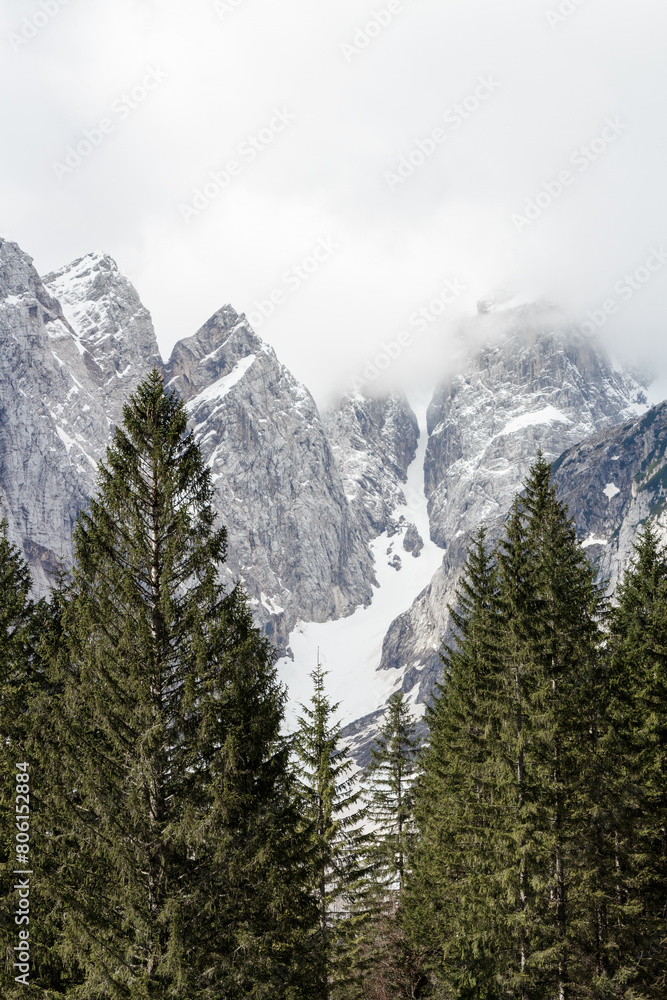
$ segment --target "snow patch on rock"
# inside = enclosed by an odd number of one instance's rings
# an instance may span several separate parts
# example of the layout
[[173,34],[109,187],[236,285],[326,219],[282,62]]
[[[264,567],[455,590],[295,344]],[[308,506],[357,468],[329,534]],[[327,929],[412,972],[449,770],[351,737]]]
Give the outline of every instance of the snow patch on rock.
[[538,411],[523,413],[510,420],[496,437],[512,434],[529,426],[557,422],[568,424],[572,423],[569,417],[552,405],[549,405]]
[[229,374],[219,379],[188,402],[187,409],[192,412],[200,403],[220,400],[242,379],[255,360],[257,354],[251,353],[237,363]]
[[620,489],[612,482],[608,482],[605,486],[604,490],[602,491],[604,494],[610,500],[614,497],[620,493]]
[[596,538],[592,532],[582,543],[581,541],[581,547],[585,549],[591,546],[596,545],[608,545],[608,540],[601,538]]

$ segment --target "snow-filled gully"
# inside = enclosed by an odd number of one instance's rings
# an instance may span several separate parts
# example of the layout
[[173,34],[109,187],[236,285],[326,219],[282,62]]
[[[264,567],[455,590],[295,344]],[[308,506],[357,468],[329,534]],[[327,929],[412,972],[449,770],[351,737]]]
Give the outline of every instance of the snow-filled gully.
[[[424,494],[423,466],[428,437],[426,429],[426,399],[411,399],[410,403],[419,421],[420,435],[417,453],[408,470],[408,481],[403,489],[407,503],[393,511],[395,521],[403,515],[406,523],[398,533],[390,537],[385,532],[371,543],[378,587],[373,589],[373,599],[369,607],[360,607],[349,617],[323,623],[300,623],[290,635],[290,646],[295,659],[284,658],[279,663],[280,678],[290,690],[286,724],[290,730],[300,712],[299,704],[309,702],[313,690],[309,673],[315,666],[319,650],[320,661],[329,672],[326,679],[327,691],[332,701],[341,703],[336,716],[345,725],[382,707],[391,693],[400,686],[403,675],[395,670],[379,670],[383,639],[392,621],[409,607],[413,600],[428,584],[442,560],[442,550],[430,540],[426,498]],[[404,550],[402,542],[408,523],[415,524],[425,545],[417,559]],[[401,570],[394,569],[388,562],[397,555],[401,558]]]

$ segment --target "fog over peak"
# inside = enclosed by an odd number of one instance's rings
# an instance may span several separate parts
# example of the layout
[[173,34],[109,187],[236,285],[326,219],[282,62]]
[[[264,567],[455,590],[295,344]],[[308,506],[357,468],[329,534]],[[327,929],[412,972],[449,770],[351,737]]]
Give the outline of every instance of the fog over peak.
[[667,128],[661,106],[667,83],[664,44],[667,10],[655,0],[581,0],[391,0],[340,0],[314,5],[303,0],[182,3],[122,1],[113,5],[58,4],[47,17],[37,3],[3,4],[0,13],[5,52],[0,72],[6,98],[2,108],[2,232],[30,253],[43,274],[98,247],[115,258],[152,312],[163,355],[227,301],[243,313],[322,403],[339,392],[403,332],[413,336],[385,377],[395,385],[430,385],[451,363],[462,319],[476,315],[478,302],[502,287],[525,299],[554,301],[575,322],[594,325],[603,344],[667,372],[664,321],[667,284],[667,198],[664,181]]

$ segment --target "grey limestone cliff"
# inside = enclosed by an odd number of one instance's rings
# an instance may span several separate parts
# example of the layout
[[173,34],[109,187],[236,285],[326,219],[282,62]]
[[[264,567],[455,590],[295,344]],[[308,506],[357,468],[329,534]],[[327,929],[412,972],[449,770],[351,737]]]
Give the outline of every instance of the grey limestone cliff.
[[[0,333],[3,345],[0,360],[0,493],[13,540],[23,548],[31,567],[36,591],[45,593],[59,564],[70,562],[72,529],[79,509],[85,505],[96,481],[97,462],[103,456],[113,423],[118,419],[123,400],[137,381],[138,369],[133,363],[138,337],[127,337],[123,324],[106,324],[116,333],[124,365],[112,376],[105,370],[94,340],[99,330],[79,321],[75,303],[87,296],[87,286],[94,283],[101,270],[106,276],[113,263],[94,254],[43,282],[33,267],[31,259],[16,245],[4,240],[0,242]],[[115,307],[120,296],[118,285],[136,296],[129,283],[115,272],[116,288],[106,294],[102,288],[98,297],[100,308]],[[69,294],[61,295],[65,285]]]
[[404,487],[407,481],[407,471],[416,454],[419,435],[417,419],[404,396],[394,393],[375,399],[356,393],[340,400],[336,406],[324,414],[325,429],[342,476],[346,495],[360,522],[364,524],[369,538],[374,538],[388,528],[396,508],[405,502]]
[[297,618],[308,621],[324,621],[351,613],[357,605],[370,603],[373,565],[364,535],[346,499],[343,484],[313,398],[277,359],[274,351],[253,332],[245,318],[227,306],[215,314],[195,335],[176,344],[167,368],[167,380],[185,400],[204,455],[212,470],[220,516],[229,533],[228,569],[243,579],[266,632],[284,644]]
[[566,451],[554,464],[554,475],[560,499],[568,504],[569,512],[575,521],[578,538],[597,568],[600,579],[608,581],[609,594],[612,595],[633,553],[633,544],[640,526],[650,520],[657,528],[664,541],[667,537],[667,403],[661,403],[640,417],[595,435]]
[[46,593],[61,560],[66,567],[72,559],[72,530],[78,513],[96,488],[97,470],[129,394],[154,366],[163,371],[167,383],[185,399],[196,436],[213,473],[220,516],[229,533],[227,576],[244,582],[255,608],[257,621],[282,645],[297,619],[321,621],[344,616],[371,599],[374,571],[365,531],[346,499],[343,483],[313,399],[230,306],[220,309],[196,334],[177,343],[167,366],[162,363],[151,318],[133,287],[107,254],[89,254],[42,278],[17,244],[0,240],[0,496],[12,539],[23,548],[32,570],[36,592]]

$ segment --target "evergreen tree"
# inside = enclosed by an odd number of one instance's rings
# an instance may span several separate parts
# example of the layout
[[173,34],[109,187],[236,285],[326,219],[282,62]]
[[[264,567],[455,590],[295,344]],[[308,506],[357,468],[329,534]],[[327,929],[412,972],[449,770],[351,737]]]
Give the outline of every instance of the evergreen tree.
[[325,1000],[338,995],[351,963],[350,941],[353,949],[358,925],[365,918],[357,905],[365,873],[367,838],[360,826],[367,813],[359,803],[363,789],[356,788],[352,762],[341,740],[341,725],[332,719],[340,705],[331,703],[325,689],[324,672],[318,658],[316,668],[311,674],[315,688],[309,706],[303,706],[294,745],[304,798],[304,811],[310,836],[314,894],[317,900],[319,918],[315,944],[318,972],[318,987],[312,999]]
[[407,859],[414,836],[412,813],[412,788],[416,773],[419,742],[409,706],[401,689],[389,698],[383,722],[371,748],[371,760],[365,775],[365,782],[369,792],[368,816],[373,826],[377,864],[374,874],[375,881],[386,886],[388,894],[400,894],[404,886]]
[[503,652],[507,676],[514,673],[516,726],[507,728],[507,752],[516,761],[518,806],[516,831],[519,915],[516,925],[519,940],[520,968],[506,980],[527,995],[540,996],[550,990],[561,1000],[571,995],[571,985],[578,987],[592,981],[591,954],[596,951],[594,901],[590,892],[600,881],[596,834],[590,817],[596,808],[595,787],[597,760],[594,719],[598,702],[600,626],[604,605],[601,589],[594,584],[594,570],[577,542],[572,520],[557,499],[548,464],[540,455],[528,478],[524,494],[509,521],[499,558],[502,613],[507,625],[508,646]]
[[73,583],[62,599],[62,631],[53,656],[51,681],[60,693],[44,710],[42,751],[52,790],[43,803],[41,836],[47,856],[52,907],[63,914],[63,957],[77,956],[87,975],[77,997],[200,1000],[308,996],[308,959],[303,944],[314,919],[288,763],[289,748],[279,737],[285,696],[277,681],[272,650],[253,625],[246,598],[238,586],[226,594],[217,577],[225,552],[225,529],[214,530],[210,473],[187,426],[187,412],[154,370],[131,397],[99,475],[99,493],[76,523]]
[[635,543],[635,559],[626,572],[617,593],[618,603],[611,616],[610,639],[612,690],[609,706],[609,754],[612,764],[606,777],[606,787],[613,801],[613,858],[617,885],[610,916],[613,949],[609,959],[616,967],[616,978],[624,985],[631,985],[638,995],[654,998],[665,996],[667,989],[667,852],[667,553],[659,546],[656,531],[646,524]]
[[457,648],[445,655],[449,674],[430,716],[431,738],[418,793],[417,818],[421,836],[406,904],[412,933],[423,938],[429,925],[440,957],[429,960],[445,997],[569,998],[575,989],[594,985],[598,897],[590,890],[599,886],[603,864],[595,818],[600,812],[595,790],[600,758],[595,726],[601,684],[599,655],[602,596],[564,508],[557,500],[548,465],[540,455],[510,513],[496,558],[486,553],[482,534],[470,555],[454,621],[458,629]]
[[424,966],[442,996],[482,1000],[496,996],[496,960],[507,945],[506,916],[496,871],[507,848],[502,839],[503,787],[497,780],[497,712],[500,664],[496,647],[499,624],[498,579],[494,553],[487,552],[485,532],[481,528],[469,552],[457,593],[458,607],[450,610],[456,634],[455,647],[444,646],[442,657],[446,674],[427,713],[430,740],[424,751],[415,797],[415,813],[418,835],[403,901],[403,922],[413,947],[422,954]]
[[[0,751],[2,755],[3,775],[8,776],[14,773],[16,763],[26,751],[25,742],[25,720],[30,689],[30,665],[32,654],[36,608],[30,596],[31,582],[28,567],[15,546],[10,543],[7,534],[7,520],[0,521]],[[14,791],[3,778],[0,796],[3,810],[9,802],[13,813]]]
[[[18,941],[18,930],[13,917],[19,897],[12,887],[16,879],[11,872],[18,867],[29,867],[27,863],[31,856],[29,812],[23,821],[16,816],[17,781],[26,797],[25,804],[29,810],[29,786],[33,773],[26,745],[26,720],[31,691],[30,663],[35,609],[30,596],[31,583],[28,568],[16,547],[10,543],[7,534],[7,520],[0,521],[0,771],[2,778],[0,789],[0,868],[2,876],[0,926],[3,961],[3,981],[14,987],[15,976],[19,974],[14,967],[15,956],[14,947]],[[17,856],[17,833],[22,833],[21,839],[28,842],[19,847],[21,854]],[[26,863],[21,863],[26,851]]]
[[357,930],[348,986],[343,996],[352,1000],[368,1000],[392,997],[412,997],[420,976],[417,959],[410,948],[400,923],[399,902],[405,881],[408,859],[414,842],[413,787],[416,775],[419,740],[409,706],[402,691],[397,691],[389,699],[382,724],[371,748],[371,759],[363,777],[371,833],[368,850],[368,871],[363,883],[363,909],[367,917]]
[[[0,756],[3,781],[0,793],[0,830],[2,885],[0,900],[0,947],[5,957],[2,996],[9,998],[41,997],[45,988],[59,996],[83,981],[76,960],[64,962],[57,946],[63,930],[59,913],[50,911],[38,874],[44,871],[45,865],[40,835],[40,797],[44,779],[40,749],[44,735],[40,729],[39,705],[55,694],[46,680],[43,655],[58,629],[58,594],[48,603],[30,598],[31,582],[29,570],[18,549],[8,541],[7,522],[0,522]],[[30,909],[29,922],[17,924],[16,870],[39,869],[30,878],[29,893]],[[15,967],[19,930],[29,935],[29,971]]]

